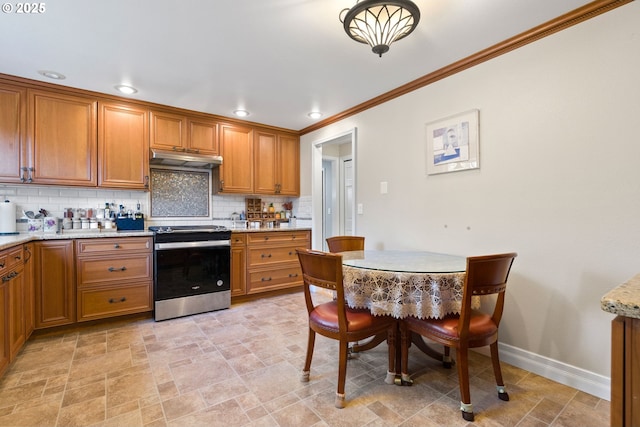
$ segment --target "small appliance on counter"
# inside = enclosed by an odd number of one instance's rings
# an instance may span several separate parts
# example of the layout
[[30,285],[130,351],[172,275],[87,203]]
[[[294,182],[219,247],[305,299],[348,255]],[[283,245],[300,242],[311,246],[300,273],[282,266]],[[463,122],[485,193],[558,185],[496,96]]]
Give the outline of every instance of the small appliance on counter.
[[17,235],[18,233],[16,230],[16,207],[14,203],[9,201],[10,200],[6,200],[0,204],[0,235]]
[[117,217],[115,220],[117,230],[138,231],[144,231],[145,227],[144,226],[144,217],[142,214],[138,214],[134,217]]

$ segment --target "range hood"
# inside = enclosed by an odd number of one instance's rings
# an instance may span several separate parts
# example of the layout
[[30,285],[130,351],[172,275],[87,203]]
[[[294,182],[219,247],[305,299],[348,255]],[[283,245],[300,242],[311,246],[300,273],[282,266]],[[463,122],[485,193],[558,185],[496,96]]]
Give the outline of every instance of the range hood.
[[203,168],[212,169],[218,167],[222,162],[222,156],[217,156],[184,151],[171,151],[167,150],[151,149],[150,152],[150,164],[153,165],[178,166],[194,168]]

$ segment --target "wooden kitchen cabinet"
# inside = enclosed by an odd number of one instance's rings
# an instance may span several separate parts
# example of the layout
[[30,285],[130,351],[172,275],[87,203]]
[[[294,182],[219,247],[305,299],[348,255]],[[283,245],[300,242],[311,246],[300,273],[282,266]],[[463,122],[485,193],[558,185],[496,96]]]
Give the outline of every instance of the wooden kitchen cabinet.
[[77,322],[151,311],[153,307],[153,246],[151,237],[124,237],[117,238],[77,239],[76,244],[77,300]]
[[247,233],[243,233],[233,232],[231,236],[231,297],[245,295],[246,291],[246,247]]
[[222,124],[220,127],[220,146],[223,162],[220,166],[220,179],[219,192],[224,193],[253,194],[253,158],[254,132],[254,128],[228,124]]
[[21,167],[26,170],[26,182],[37,184],[51,184],[77,186],[97,186],[97,100],[88,98],[30,89],[27,93],[29,102],[27,131],[28,155]]
[[297,248],[310,248],[310,230],[292,230],[291,231],[259,232],[253,232],[247,233],[247,274],[246,291],[247,295],[295,287],[302,284],[302,276],[299,262],[296,251]]
[[181,152],[214,155],[219,155],[218,130],[218,122],[209,119],[192,116],[187,116],[174,113],[152,110],[151,113],[151,126],[150,147],[158,149]]
[[24,273],[23,277],[24,285],[24,315],[26,340],[30,337],[35,328],[35,296],[34,273],[34,261],[33,257],[34,251],[34,243],[29,243],[24,245],[23,244],[24,267]]
[[31,332],[29,328],[29,317],[31,313],[25,304],[29,296],[28,280],[25,274],[25,253],[22,245],[0,251],[0,306],[2,310],[0,314],[0,376],[6,369],[9,363],[13,361],[25,343]]
[[8,267],[8,274],[3,274],[3,281],[8,280],[9,288],[9,340],[10,358],[13,360],[26,341],[26,336],[24,310],[24,274],[23,251],[22,245],[8,250],[7,251],[5,267]]
[[100,102],[98,120],[98,185],[101,187],[149,190],[149,126],[148,113],[146,109],[118,103]]
[[9,341],[9,283],[0,280],[0,360],[0,377],[6,371],[11,361]]
[[288,135],[263,132],[256,132],[254,147],[254,193],[259,194],[299,196],[300,190],[299,155],[299,139]]
[[23,172],[21,167],[27,163],[25,156],[27,155],[26,145],[26,89],[0,84],[0,151],[2,154],[0,157],[0,182],[16,183],[20,183],[23,176]]
[[35,328],[38,329],[75,323],[76,314],[75,296],[74,240],[48,240],[34,242],[34,255],[35,307],[36,311]]
[[618,316],[612,322],[611,391],[610,425],[614,427],[630,427],[640,425],[640,319]]

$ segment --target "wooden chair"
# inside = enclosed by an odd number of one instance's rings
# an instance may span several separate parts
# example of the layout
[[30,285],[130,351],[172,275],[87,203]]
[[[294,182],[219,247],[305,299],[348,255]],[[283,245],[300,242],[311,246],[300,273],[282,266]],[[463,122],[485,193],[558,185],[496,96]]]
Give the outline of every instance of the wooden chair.
[[329,252],[335,253],[340,252],[349,251],[364,250],[364,244],[365,238],[360,236],[334,236],[326,239],[328,246]]
[[[412,332],[417,333],[448,348],[455,348],[461,400],[461,416],[467,421],[474,421],[473,407],[470,399],[468,361],[468,349],[490,345],[492,364],[497,386],[498,396],[501,400],[508,401],[509,397],[506,391],[500,367],[498,352],[498,331],[503,311],[507,281],[516,253],[506,253],[494,255],[467,257],[466,275],[463,287],[463,300],[460,314],[447,316],[441,319],[419,319],[412,317],[406,319],[400,324],[402,340],[402,377],[407,378],[408,351]],[[471,297],[481,295],[497,294],[492,316],[471,308]]]
[[[352,309],[346,304],[343,285],[342,264],[342,255],[304,249],[297,249],[297,253],[301,266],[303,279],[305,299],[309,317],[309,331],[307,353],[301,380],[305,382],[309,381],[310,367],[313,354],[316,333],[339,341],[339,366],[338,381],[335,406],[343,409],[345,402],[345,383],[349,343],[386,332],[389,346],[389,367],[385,381],[392,384],[395,370],[396,334],[397,320],[389,316],[373,316],[368,309]],[[310,285],[317,286],[336,291],[338,297],[332,301],[315,305],[310,290]]]

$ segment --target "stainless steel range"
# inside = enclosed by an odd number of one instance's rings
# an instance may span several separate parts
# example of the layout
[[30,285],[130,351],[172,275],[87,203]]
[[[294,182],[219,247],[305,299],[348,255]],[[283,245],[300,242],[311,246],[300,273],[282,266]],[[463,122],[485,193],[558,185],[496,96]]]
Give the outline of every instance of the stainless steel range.
[[230,306],[230,243],[231,231],[221,226],[177,226],[173,227],[148,227],[154,234],[154,300],[155,304],[154,317],[156,321],[227,308]]

